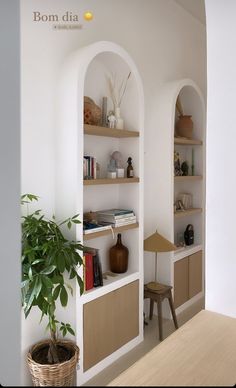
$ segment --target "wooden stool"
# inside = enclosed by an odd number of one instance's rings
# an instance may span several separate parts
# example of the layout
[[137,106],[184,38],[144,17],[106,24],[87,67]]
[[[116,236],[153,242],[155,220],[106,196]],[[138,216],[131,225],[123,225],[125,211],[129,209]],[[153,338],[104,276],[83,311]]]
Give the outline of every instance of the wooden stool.
[[154,302],[157,302],[158,316],[159,334],[159,338],[161,342],[163,340],[162,319],[162,301],[166,298],[168,299],[174,323],[176,329],[178,329],[178,325],[174,307],[171,289],[173,288],[171,286],[163,285],[158,283],[158,290],[152,290],[147,287],[147,285],[144,286],[144,298],[149,298],[150,300],[150,310],[149,319],[151,320],[153,316],[153,312]]

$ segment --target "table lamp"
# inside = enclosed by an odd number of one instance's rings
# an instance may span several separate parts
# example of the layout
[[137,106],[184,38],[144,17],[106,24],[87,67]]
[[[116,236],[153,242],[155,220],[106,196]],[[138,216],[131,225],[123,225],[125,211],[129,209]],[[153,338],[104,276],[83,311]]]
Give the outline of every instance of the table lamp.
[[144,251],[156,252],[155,253],[155,282],[150,282],[145,286],[148,288],[153,291],[160,291],[163,287],[163,285],[157,282],[157,253],[166,252],[168,252],[176,250],[176,246],[172,243],[166,239],[156,231],[156,232],[149,237],[144,240]]

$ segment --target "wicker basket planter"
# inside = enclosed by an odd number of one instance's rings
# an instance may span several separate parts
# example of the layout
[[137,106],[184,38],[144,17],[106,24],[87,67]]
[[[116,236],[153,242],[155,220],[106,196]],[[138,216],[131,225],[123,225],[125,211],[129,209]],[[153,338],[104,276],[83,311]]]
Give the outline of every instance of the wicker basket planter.
[[38,343],[31,347],[28,353],[27,358],[28,363],[34,386],[73,386],[75,377],[76,368],[79,358],[79,349],[74,342],[68,341],[58,340],[57,345],[65,347],[71,351],[73,355],[69,360],[61,363],[55,364],[41,364],[33,360],[32,355],[41,349],[47,347],[50,341],[48,340],[38,342]]

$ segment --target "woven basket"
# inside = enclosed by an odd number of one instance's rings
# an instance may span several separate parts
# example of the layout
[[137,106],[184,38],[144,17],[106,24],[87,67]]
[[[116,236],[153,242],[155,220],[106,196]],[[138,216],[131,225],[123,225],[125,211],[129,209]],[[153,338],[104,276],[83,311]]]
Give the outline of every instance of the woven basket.
[[79,359],[79,349],[73,342],[69,341],[58,340],[57,344],[65,347],[71,349],[74,353],[70,360],[66,361],[62,363],[47,365],[40,364],[34,361],[31,355],[36,351],[43,348],[49,344],[50,340],[45,340],[40,342],[39,342],[30,348],[29,353],[28,351],[27,359],[34,386],[73,386],[75,377],[76,365]]

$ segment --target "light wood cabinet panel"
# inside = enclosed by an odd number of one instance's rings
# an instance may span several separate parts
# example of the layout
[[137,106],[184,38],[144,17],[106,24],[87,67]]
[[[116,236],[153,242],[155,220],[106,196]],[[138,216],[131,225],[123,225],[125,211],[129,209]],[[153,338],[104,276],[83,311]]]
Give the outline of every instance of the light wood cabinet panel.
[[191,298],[196,295],[200,292],[202,291],[202,251],[200,251],[189,256],[189,298]]
[[174,263],[174,303],[176,309],[178,307],[202,291],[202,250],[188,256]]
[[175,308],[176,308],[184,303],[188,300],[189,289],[188,278],[188,257],[185,258],[180,260],[174,263],[174,304]]
[[84,323],[84,370],[87,370],[131,340],[139,335],[139,282],[138,280],[120,288],[84,305]]

